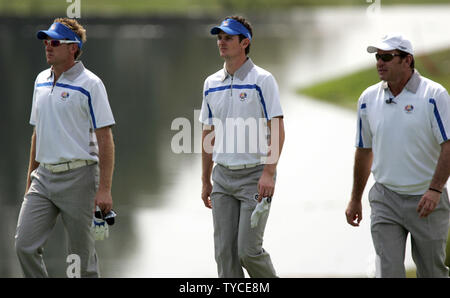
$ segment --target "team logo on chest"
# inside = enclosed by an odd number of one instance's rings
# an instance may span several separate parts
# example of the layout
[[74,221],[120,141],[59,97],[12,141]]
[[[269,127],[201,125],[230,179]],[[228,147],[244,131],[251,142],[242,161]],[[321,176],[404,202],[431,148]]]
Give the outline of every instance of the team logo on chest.
[[64,91],[61,93],[61,100],[66,101],[69,96],[69,93]]
[[414,106],[412,105],[407,105],[404,107],[404,111],[407,113],[412,113],[414,109]]
[[245,101],[247,98],[247,93],[243,92],[242,91],[239,95],[239,97],[241,101]]

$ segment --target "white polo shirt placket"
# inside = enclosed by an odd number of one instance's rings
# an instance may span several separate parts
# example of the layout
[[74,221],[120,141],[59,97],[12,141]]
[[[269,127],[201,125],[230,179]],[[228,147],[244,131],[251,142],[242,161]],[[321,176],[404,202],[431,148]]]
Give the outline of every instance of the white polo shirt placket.
[[77,62],[72,68],[62,74],[55,85],[52,70],[48,69],[40,73],[36,78],[33,96],[33,102],[30,120],[30,124],[34,125],[36,130],[36,161],[47,164],[55,164],[75,160],[86,160],[98,162],[98,148],[95,133],[95,129],[115,124],[105,88],[101,80],[94,74],[85,68],[81,62]]
[[391,93],[386,82],[381,82],[366,89],[362,94],[358,102],[358,113],[356,143],[356,147],[363,148],[372,148],[374,155],[372,167],[372,172],[376,181],[401,194],[418,195],[423,194],[428,188],[435,170],[441,149],[440,144],[448,140],[450,129],[450,98],[447,92],[441,85],[423,77],[416,71],[400,94],[394,97]]
[[[273,76],[265,70],[253,64],[249,57],[246,62],[232,76],[226,72],[225,67],[206,79],[204,85],[202,107],[199,120],[206,125],[214,125],[216,137],[213,153],[213,161],[226,166],[235,166],[261,163],[262,157],[267,156],[267,122],[275,117],[283,115],[279,98],[278,86]],[[245,149],[241,145],[245,139]]]

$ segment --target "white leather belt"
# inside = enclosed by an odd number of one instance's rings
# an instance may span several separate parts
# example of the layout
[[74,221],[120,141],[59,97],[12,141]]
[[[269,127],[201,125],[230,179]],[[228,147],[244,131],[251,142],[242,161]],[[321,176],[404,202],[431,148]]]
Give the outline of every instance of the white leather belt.
[[261,165],[261,163],[253,163],[255,164],[238,165],[233,166],[229,166],[221,164],[220,165],[228,169],[233,170],[237,170],[249,168],[253,168],[257,166]]
[[56,173],[63,172],[78,168],[96,163],[95,161],[89,160],[73,160],[75,161],[71,161],[57,164],[42,164],[43,167],[47,169],[53,173]]

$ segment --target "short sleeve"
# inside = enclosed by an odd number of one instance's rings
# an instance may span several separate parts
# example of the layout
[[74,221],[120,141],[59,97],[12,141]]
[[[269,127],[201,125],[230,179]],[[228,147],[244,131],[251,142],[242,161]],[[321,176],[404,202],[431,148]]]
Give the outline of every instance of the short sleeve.
[[271,74],[263,80],[259,91],[260,91],[261,102],[264,110],[264,115],[267,120],[270,120],[275,117],[283,116],[283,114],[280,102],[278,85],[275,79]]
[[208,91],[207,92],[208,88],[207,80],[206,79],[204,84],[203,91],[203,96],[202,105],[199,118],[199,121],[207,125],[212,125],[212,117],[213,117],[211,109],[207,101]]
[[432,113],[431,118],[433,133],[438,143],[441,144],[449,139],[450,127],[450,98],[448,92],[444,89],[443,91],[437,94],[435,98],[430,98],[429,102],[432,106]]
[[108,99],[107,93],[104,85],[102,81],[98,79],[95,83],[90,93],[89,104],[89,108],[91,116],[91,123],[93,128],[95,129],[107,126],[114,125],[115,121],[112,112]]
[[34,84],[34,87],[32,99],[32,103],[30,119],[29,123],[34,126],[36,125],[37,119],[36,102],[36,86],[37,78]]
[[355,146],[359,148],[372,148],[372,134],[370,128],[368,117],[368,111],[370,107],[365,100],[364,94],[363,96],[362,94],[358,101],[357,114],[357,120],[356,135]]

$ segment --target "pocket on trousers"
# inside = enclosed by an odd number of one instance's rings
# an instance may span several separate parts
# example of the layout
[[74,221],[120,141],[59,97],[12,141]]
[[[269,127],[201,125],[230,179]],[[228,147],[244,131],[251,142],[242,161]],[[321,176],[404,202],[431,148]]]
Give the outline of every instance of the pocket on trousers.
[[216,193],[227,193],[226,189],[226,185],[224,175],[221,171],[223,171],[219,168],[220,166],[219,165],[215,165],[212,172],[212,176],[211,178],[213,186],[211,195],[215,194]]
[[377,191],[375,188],[376,186],[376,182],[370,189],[368,195],[368,199],[370,203],[371,203],[376,200],[375,198]]
[[426,219],[428,226],[428,233],[432,240],[436,240],[447,239],[449,226],[450,210],[450,204],[447,191],[445,191],[441,196],[440,202],[436,208]]
[[30,174],[30,181],[33,181],[36,177],[38,168],[34,169]]
[[441,199],[443,208],[449,212],[450,212],[450,201],[448,195],[448,190],[446,189],[444,189],[444,191],[442,195],[441,194]]
[[370,206],[371,211],[370,215],[371,221],[371,229],[373,230],[376,224],[380,222],[382,217],[380,217],[380,214],[384,212],[384,192],[381,185],[377,183],[375,183],[371,188],[368,195]]

